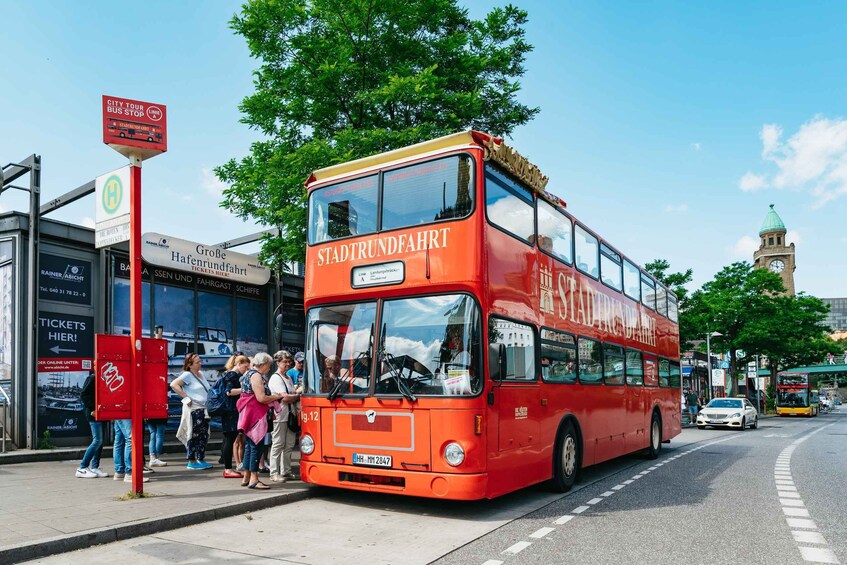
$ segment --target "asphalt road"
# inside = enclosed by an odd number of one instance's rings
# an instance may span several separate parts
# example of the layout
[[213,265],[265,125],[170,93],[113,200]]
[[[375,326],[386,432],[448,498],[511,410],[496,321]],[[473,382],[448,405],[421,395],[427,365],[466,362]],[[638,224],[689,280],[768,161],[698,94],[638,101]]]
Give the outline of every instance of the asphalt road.
[[664,448],[657,461],[629,456],[586,470],[576,488],[566,495],[553,494],[537,486],[495,500],[467,503],[418,499],[323,489],[317,498],[259,512],[48,558],[40,563],[111,563],[125,560],[142,563],[276,562],[305,563],[437,563],[441,564],[552,563],[677,563],[692,564],[847,562],[847,516],[844,484],[847,477],[847,414],[847,410],[811,419],[763,419],[758,430],[735,431],[687,429]]

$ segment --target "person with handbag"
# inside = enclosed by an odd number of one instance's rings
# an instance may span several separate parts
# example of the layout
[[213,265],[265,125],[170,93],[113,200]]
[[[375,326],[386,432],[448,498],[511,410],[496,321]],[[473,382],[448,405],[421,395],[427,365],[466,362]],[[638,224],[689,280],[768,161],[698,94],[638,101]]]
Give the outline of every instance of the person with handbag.
[[209,418],[205,408],[210,387],[200,370],[202,363],[198,354],[191,353],[185,356],[183,367],[183,373],[171,382],[171,389],[183,398],[183,414],[177,436],[187,447],[187,468],[193,470],[203,470],[212,468],[212,465],[204,461],[206,447],[209,436]]
[[274,419],[271,437],[272,443],[270,456],[271,482],[284,482],[297,479],[292,470],[291,463],[292,453],[296,440],[299,427],[296,410],[296,403],[301,399],[292,380],[287,373],[294,365],[293,358],[289,351],[282,350],[275,353],[273,358],[276,364],[276,370],[269,380],[269,388],[272,393],[280,395],[281,408]]
[[244,478],[240,485],[257,490],[266,490],[270,488],[259,480],[259,464],[260,452],[259,447],[268,430],[268,413],[270,409],[276,414],[280,409],[279,402],[282,398],[282,394],[271,394],[267,379],[273,364],[273,358],[266,352],[259,352],[252,358],[252,367],[240,379],[241,393],[236,405],[239,412],[238,429],[245,436],[244,471]]
[[222,447],[221,462],[224,466],[223,478],[243,478],[243,473],[233,470],[233,449],[238,433],[238,412],[236,406],[236,402],[241,393],[240,378],[250,369],[250,359],[243,355],[233,355],[225,365],[226,372],[219,378],[224,379],[224,388],[228,403],[229,410],[221,414],[221,419],[223,439]]

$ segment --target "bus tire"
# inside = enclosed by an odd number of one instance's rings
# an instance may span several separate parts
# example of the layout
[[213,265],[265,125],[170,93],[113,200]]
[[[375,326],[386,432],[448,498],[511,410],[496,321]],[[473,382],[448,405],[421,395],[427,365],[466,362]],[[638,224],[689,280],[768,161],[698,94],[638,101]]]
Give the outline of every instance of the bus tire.
[[568,492],[575,482],[580,468],[580,442],[574,425],[571,420],[566,420],[560,427],[554,451],[552,488],[557,492]]
[[645,451],[646,458],[652,460],[656,459],[660,454],[662,443],[662,423],[658,412],[654,411],[652,415],[650,429],[649,445]]

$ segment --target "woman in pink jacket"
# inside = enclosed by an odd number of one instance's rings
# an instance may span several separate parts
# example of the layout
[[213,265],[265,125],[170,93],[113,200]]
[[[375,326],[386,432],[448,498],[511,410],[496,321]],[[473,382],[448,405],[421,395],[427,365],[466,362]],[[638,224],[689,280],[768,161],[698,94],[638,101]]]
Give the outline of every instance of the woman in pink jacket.
[[261,442],[268,430],[268,412],[270,408],[276,412],[280,410],[278,401],[283,397],[279,394],[271,394],[267,384],[273,363],[273,359],[268,353],[260,352],[253,357],[252,363],[253,367],[244,374],[240,380],[242,393],[237,403],[239,413],[238,428],[245,436],[245,451],[243,461],[245,474],[241,485],[252,489],[265,490],[271,488],[259,481],[259,461],[261,449]]

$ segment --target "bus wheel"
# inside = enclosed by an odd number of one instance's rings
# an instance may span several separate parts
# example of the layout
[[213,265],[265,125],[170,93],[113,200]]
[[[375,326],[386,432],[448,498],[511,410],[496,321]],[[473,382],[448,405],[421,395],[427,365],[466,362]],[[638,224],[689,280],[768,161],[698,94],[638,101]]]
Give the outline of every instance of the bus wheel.
[[565,492],[569,491],[575,482],[577,474],[579,470],[579,447],[578,438],[572,421],[567,421],[560,429],[554,451],[554,467],[553,486],[556,491],[561,492]]
[[658,457],[661,450],[662,442],[662,429],[661,420],[658,413],[654,412],[652,416],[650,428],[650,443],[645,453],[647,459],[655,459]]

